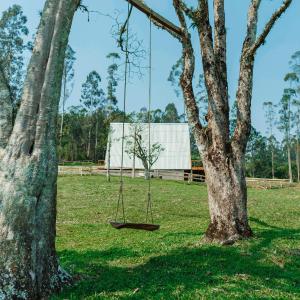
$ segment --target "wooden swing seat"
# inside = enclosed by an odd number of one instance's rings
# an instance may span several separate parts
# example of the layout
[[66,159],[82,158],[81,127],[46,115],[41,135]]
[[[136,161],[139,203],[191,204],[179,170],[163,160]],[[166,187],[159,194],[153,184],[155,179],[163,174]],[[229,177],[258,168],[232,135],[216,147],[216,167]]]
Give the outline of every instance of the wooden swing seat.
[[114,221],[110,222],[111,226],[115,228],[116,229],[124,229],[122,228],[130,229],[141,230],[150,231],[154,231],[159,229],[160,227],[160,225],[144,223],[129,223],[113,222]]

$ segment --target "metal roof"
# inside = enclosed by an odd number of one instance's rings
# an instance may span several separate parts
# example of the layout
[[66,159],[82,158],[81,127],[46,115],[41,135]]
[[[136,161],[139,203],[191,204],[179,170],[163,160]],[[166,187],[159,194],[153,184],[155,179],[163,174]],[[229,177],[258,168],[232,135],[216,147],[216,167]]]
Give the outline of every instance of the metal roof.
[[[165,170],[178,170],[191,169],[191,159],[190,138],[189,127],[187,123],[150,123],[150,132],[151,144],[159,143],[164,150],[160,154],[157,162],[153,165],[152,169]],[[111,123],[110,132],[111,145],[110,152],[110,169],[120,168],[121,164],[122,140],[122,123]],[[127,143],[124,141],[124,159],[123,164],[124,168],[133,168],[133,160],[126,152]],[[138,125],[142,127],[142,140],[148,145],[148,123],[143,123]],[[135,124],[125,123],[124,126],[124,136],[128,138],[131,134]],[[142,161],[136,157],[135,165],[136,169],[143,169]],[[109,144],[108,142],[106,154],[106,165],[107,167],[108,151]]]

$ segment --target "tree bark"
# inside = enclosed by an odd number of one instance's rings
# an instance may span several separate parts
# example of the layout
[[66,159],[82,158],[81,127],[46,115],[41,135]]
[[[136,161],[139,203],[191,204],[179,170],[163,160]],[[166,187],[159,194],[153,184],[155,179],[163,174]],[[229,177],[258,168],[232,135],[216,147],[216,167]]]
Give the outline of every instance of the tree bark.
[[73,16],[79,4],[79,0],[46,0],[41,20],[35,40],[35,44],[27,71],[20,108],[16,119],[15,124],[3,157],[0,162],[0,299],[41,299],[47,297],[51,292],[59,290],[70,278],[59,266],[55,250],[57,160],[56,149],[56,130],[64,57]]
[[238,239],[252,237],[252,232],[248,223],[247,208],[247,191],[243,163],[244,157],[238,157],[233,153],[224,160],[220,156],[207,153],[203,155],[203,160],[205,171],[206,180],[208,191],[208,198],[211,222],[206,232],[206,239],[210,241],[217,241],[223,244],[230,244]]

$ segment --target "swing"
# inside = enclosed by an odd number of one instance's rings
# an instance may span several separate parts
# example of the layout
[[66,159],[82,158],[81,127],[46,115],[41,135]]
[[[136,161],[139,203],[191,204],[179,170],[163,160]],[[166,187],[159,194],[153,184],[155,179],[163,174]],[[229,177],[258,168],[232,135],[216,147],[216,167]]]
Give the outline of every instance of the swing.
[[[124,202],[124,188],[123,190],[124,182],[123,178],[124,152],[125,124],[126,105],[127,89],[127,82],[129,59],[128,45],[129,35],[129,19],[131,14],[132,6],[129,9],[129,2],[128,4],[128,15],[126,23],[126,47],[125,54],[126,52],[125,68],[124,91],[123,111],[122,134],[122,146],[120,174],[120,181],[119,194],[117,203],[117,207],[115,216],[115,220],[110,222],[111,226],[116,229],[130,229],[150,231],[154,231],[159,229],[161,225],[153,224],[152,204],[151,187],[151,176],[149,176],[148,181],[147,205],[146,218],[146,223],[132,223],[126,222]],[[151,128],[151,115],[150,111],[151,107],[152,75],[152,27],[151,16],[149,16],[150,25],[149,30],[150,37],[149,41],[150,45],[149,56],[149,82],[148,115],[148,136],[149,134],[148,146],[149,154],[148,152],[149,162],[150,167],[151,136],[150,138]],[[122,221],[118,221],[118,217],[120,206],[122,206]],[[149,218],[152,221],[149,224]]]

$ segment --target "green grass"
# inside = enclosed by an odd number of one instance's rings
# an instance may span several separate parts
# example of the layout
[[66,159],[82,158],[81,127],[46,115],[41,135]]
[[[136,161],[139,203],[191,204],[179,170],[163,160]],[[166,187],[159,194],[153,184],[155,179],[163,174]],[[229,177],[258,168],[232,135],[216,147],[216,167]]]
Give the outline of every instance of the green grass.
[[[249,189],[249,212],[251,225],[255,233],[254,239],[239,242],[232,246],[220,246],[201,243],[201,238],[208,224],[209,216],[208,212],[206,187],[202,185],[189,185],[182,182],[177,182],[153,180],[154,219],[161,225],[160,231],[148,232],[128,230],[114,230],[107,222],[113,218],[118,194],[118,179],[114,177],[111,183],[107,183],[104,177],[95,176],[81,177],[59,177],[57,235],[57,247],[62,265],[77,279],[74,285],[65,289],[62,293],[52,299],[300,299],[300,189],[296,187],[270,190],[261,190]],[[143,179],[125,179],[125,191],[126,213],[129,221],[144,222],[147,185]]]

